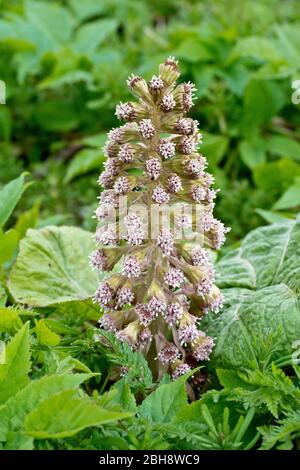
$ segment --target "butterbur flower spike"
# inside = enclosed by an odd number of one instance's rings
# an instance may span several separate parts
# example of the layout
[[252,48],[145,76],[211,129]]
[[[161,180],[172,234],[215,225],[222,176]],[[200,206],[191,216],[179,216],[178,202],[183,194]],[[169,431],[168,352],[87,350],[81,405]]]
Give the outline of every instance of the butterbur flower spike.
[[[171,57],[159,66],[159,70],[148,82],[140,76],[131,75],[127,81],[128,87],[137,100],[120,103],[116,108],[117,118],[125,122],[121,126],[110,131],[104,149],[107,160],[104,171],[99,179],[99,183],[104,189],[99,198],[100,203],[94,215],[99,224],[95,235],[96,249],[90,256],[91,269],[114,272],[99,285],[93,299],[105,312],[99,321],[100,327],[115,334],[119,340],[127,342],[133,350],[141,350],[157,378],[167,371],[175,379],[191,370],[198,361],[207,361],[212,353],[215,340],[199,329],[199,321],[209,311],[218,311],[222,306],[222,296],[214,281],[214,272],[210,261],[209,250],[218,250],[224,242],[228,229],[212,215],[217,191],[211,187],[215,179],[207,172],[207,160],[200,152],[201,140],[198,121],[185,116],[194,103],[196,88],[191,82],[175,84],[181,73],[177,61]],[[159,224],[155,236],[149,228],[152,223],[153,208],[170,210],[169,224]],[[199,233],[194,238],[178,242],[177,234],[179,228],[185,238],[189,232]],[[181,215],[175,212],[179,206],[183,209]],[[126,200],[126,209],[121,202],[122,198]],[[136,210],[136,202],[143,211]],[[117,213],[112,224],[112,216]]]

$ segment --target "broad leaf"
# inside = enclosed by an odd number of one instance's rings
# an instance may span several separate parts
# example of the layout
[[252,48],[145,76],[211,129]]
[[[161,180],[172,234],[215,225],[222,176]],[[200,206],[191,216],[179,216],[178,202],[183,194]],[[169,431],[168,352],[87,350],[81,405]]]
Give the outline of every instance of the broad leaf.
[[132,413],[115,412],[101,408],[95,403],[88,399],[76,398],[74,391],[65,391],[52,396],[43,402],[31,413],[25,418],[25,432],[31,436],[40,439],[61,438],[70,437],[85,428],[119,420],[132,416]]
[[26,387],[19,391],[16,395],[11,397],[0,409],[0,441],[6,439],[6,433],[9,431],[17,431],[22,428],[25,417],[37,407],[41,403],[53,395],[65,390],[77,389],[80,385],[82,383],[95,375],[96,374],[63,374],[59,375],[53,375],[45,376],[38,380],[31,381]]
[[92,296],[98,285],[98,276],[91,269],[88,262],[88,258],[94,247],[90,233],[75,227],[56,227],[52,226],[38,230],[29,230],[20,245],[20,251],[15,264],[12,269],[9,281],[9,288],[15,299],[19,302],[37,306],[45,306],[58,303],[76,300],[86,300]]
[[217,281],[220,287],[227,288],[223,291],[225,298],[224,309],[218,316],[210,315],[203,321],[207,323],[209,333],[217,337],[213,357],[218,367],[227,368],[243,367],[256,368],[259,362],[268,362],[272,359],[292,353],[292,343],[299,338],[300,324],[299,303],[300,281],[300,218],[295,221],[287,220],[254,230],[243,241],[240,248],[226,256],[217,265]]

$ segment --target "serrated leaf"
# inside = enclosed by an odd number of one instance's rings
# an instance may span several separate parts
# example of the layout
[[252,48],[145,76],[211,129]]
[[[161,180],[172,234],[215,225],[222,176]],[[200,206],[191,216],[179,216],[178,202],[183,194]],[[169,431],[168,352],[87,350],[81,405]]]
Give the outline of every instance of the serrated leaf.
[[26,385],[29,379],[28,375],[31,366],[29,344],[29,325],[28,323],[23,326],[6,346],[5,364],[0,364],[0,403],[4,403],[8,398],[12,396]]
[[6,439],[6,435],[8,431],[12,431],[17,432],[22,428],[25,417],[38,406],[41,402],[63,390],[77,389],[81,383],[96,375],[92,373],[88,373],[86,374],[60,374],[45,376],[40,379],[32,381],[15,395],[10,398],[5,404],[0,407],[0,441]]
[[171,421],[174,416],[179,412],[182,407],[186,405],[187,401],[187,396],[185,388],[185,383],[187,379],[192,373],[183,376],[169,384],[161,385],[145,399],[139,408],[139,415],[155,422],[163,423]]
[[72,436],[81,430],[93,426],[98,426],[102,424],[119,420],[132,416],[132,413],[110,411],[99,407],[89,399],[76,398],[74,391],[67,390],[52,396],[38,405],[37,408],[26,417],[24,425],[25,432],[30,436],[40,439],[58,439]]
[[85,300],[91,297],[96,289],[99,282],[98,276],[90,269],[88,258],[94,247],[90,233],[75,227],[53,227],[36,230],[29,229],[26,235],[21,242],[18,257],[11,271],[8,286],[15,299],[19,302],[37,306],[44,306],[77,300]]

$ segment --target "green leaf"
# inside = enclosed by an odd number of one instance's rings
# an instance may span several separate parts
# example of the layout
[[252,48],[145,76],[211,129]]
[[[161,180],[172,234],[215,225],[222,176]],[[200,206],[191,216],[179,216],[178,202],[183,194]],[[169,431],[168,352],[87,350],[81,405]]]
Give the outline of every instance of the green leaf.
[[155,422],[163,423],[171,421],[174,416],[187,404],[187,396],[185,388],[186,379],[193,373],[191,372],[168,384],[161,385],[145,399],[139,408],[139,414],[143,417]]
[[269,211],[261,209],[255,209],[255,212],[259,214],[266,222],[271,223],[280,222],[287,218],[282,214],[273,211]]
[[256,284],[256,275],[254,270],[251,264],[247,259],[243,258],[241,250],[237,249],[230,252],[220,260],[217,266],[216,280],[219,287],[223,288],[230,287],[241,287],[249,289],[255,288]]
[[99,282],[98,276],[90,269],[88,258],[94,247],[90,233],[75,227],[53,227],[36,230],[29,229],[21,242],[18,257],[11,271],[8,286],[15,299],[19,302],[37,306],[44,306],[76,300],[85,300],[91,297],[96,289]]
[[285,101],[285,95],[283,90],[278,83],[267,80],[260,80],[252,79],[248,84],[245,90],[244,99],[244,108],[243,129],[245,134],[248,134],[254,129],[252,128],[268,122],[282,107]]
[[286,286],[282,284],[263,288],[253,292],[249,291],[242,296],[241,289],[229,289],[231,295],[225,290],[224,312],[209,325],[208,333],[218,338],[214,351],[213,358],[216,362],[217,367],[231,368],[248,367],[249,369],[258,367],[260,363],[267,362],[292,353],[292,343],[297,340],[300,327],[299,305],[295,294]]
[[260,138],[255,138],[257,139],[245,140],[241,141],[239,145],[239,149],[243,162],[251,169],[260,164],[265,163],[266,159],[266,155],[264,147],[264,141]]
[[31,24],[35,26],[43,35],[50,44],[54,47],[62,42],[66,42],[70,38],[74,22],[73,21],[72,17],[67,9],[57,4],[49,4],[48,2],[27,0],[26,3],[26,15]]
[[65,374],[44,376],[40,379],[31,381],[28,385],[23,388],[15,395],[10,398],[5,404],[0,407],[0,441],[5,440],[8,431],[17,431],[21,429],[23,425],[25,417],[30,413],[35,410],[38,405],[50,397],[64,390],[68,390],[77,389],[81,383],[93,377],[95,374],[91,373],[83,374]]
[[270,39],[259,36],[248,36],[250,37],[240,38],[236,45],[233,49],[230,57],[232,60],[237,58],[244,57],[252,57],[267,61],[276,62],[282,60],[282,58],[278,50],[275,46],[274,42]]
[[102,424],[119,420],[132,416],[132,413],[126,413],[118,412],[102,409],[90,400],[76,397],[74,391],[67,390],[52,396],[38,405],[36,409],[27,416],[25,420],[25,432],[32,437],[40,439],[58,439],[72,436],[81,430],[93,426],[98,426]]
[[84,139],[82,139],[82,143],[88,146],[98,148],[96,149],[101,149],[104,145],[107,139],[107,135],[104,133],[99,133],[101,134],[97,134],[84,137]]
[[300,162],[300,143],[290,138],[283,136],[278,135],[274,135],[266,140],[266,147],[268,151],[275,155],[278,155],[282,157],[287,157]]
[[300,414],[298,409],[292,412],[287,414],[284,418],[279,420],[275,426],[262,426],[257,429],[261,432],[263,438],[263,442],[260,450],[269,450],[276,446],[277,449],[281,449],[290,450],[293,448],[293,441],[300,437]]
[[105,8],[105,4],[99,3],[95,3],[95,1],[93,0],[86,0],[83,2],[78,2],[78,0],[70,0],[69,3],[79,20],[81,21],[94,16],[101,14]]
[[0,264],[2,264],[12,259],[14,255],[18,245],[19,241],[19,236],[18,232],[14,229],[8,230],[7,232],[3,233],[0,228]]
[[50,329],[47,323],[47,319],[42,319],[37,322],[35,329],[38,342],[43,345],[50,346],[56,346],[60,341],[60,337],[54,332]]
[[32,208],[22,213],[18,219],[16,225],[15,224],[15,229],[19,234],[19,239],[23,238],[28,228],[35,228],[37,223],[39,214],[40,203],[38,200],[38,202],[34,204]]
[[192,38],[187,38],[179,46],[173,54],[180,59],[183,59],[189,62],[195,63],[213,59],[213,55],[206,46],[202,43],[200,39]]
[[298,206],[300,206],[300,181],[299,181],[286,190],[277,202],[274,204],[273,208],[279,210],[289,209],[294,208]]
[[73,103],[55,100],[50,101],[42,101],[36,104],[34,108],[34,117],[37,122],[41,128],[45,131],[53,131],[66,132],[71,130],[77,127],[79,123],[79,116],[77,111]]
[[280,159],[280,160],[263,164],[255,167],[253,171],[253,175],[255,184],[260,188],[267,192],[270,192],[274,194],[280,194],[292,185],[296,177],[300,176],[300,165],[293,161],[289,159]]
[[242,252],[241,256],[250,262],[256,274],[256,287],[259,288],[283,283],[296,293],[300,292],[300,267],[299,263],[300,249],[300,218],[295,221],[287,220],[270,226],[262,227],[251,232],[244,240],[241,247]]
[[85,174],[93,170],[100,170],[102,164],[105,160],[102,150],[86,149],[79,151],[70,163],[67,169],[66,174],[64,180],[65,183],[69,183],[73,179],[78,176]]
[[4,225],[10,216],[22,195],[25,190],[28,186],[24,183],[25,173],[19,176],[19,177],[5,185],[0,191],[0,227],[4,226]]
[[16,308],[12,307],[0,307],[0,332],[3,332],[11,334],[15,334],[22,326],[23,325],[21,320],[19,316],[20,314],[20,310]]
[[118,26],[118,22],[114,19],[102,19],[88,23],[87,23],[80,27],[74,39],[73,43],[73,47],[76,52],[85,56],[88,56],[94,52],[95,52],[99,45],[105,41],[108,37],[114,33]]
[[[298,339],[300,328],[299,301],[298,297],[300,290],[300,267],[299,263],[300,251],[300,218],[296,220],[288,220],[254,230],[243,241],[240,249],[224,257],[216,267],[219,285],[228,288],[224,290],[225,301],[223,311],[216,320],[214,315],[206,318],[210,335],[218,337],[214,353],[214,358],[219,368],[257,367],[259,362],[268,362],[273,359],[292,353],[292,342]],[[234,287],[230,287],[231,281]]]
[[218,164],[223,157],[227,149],[229,141],[227,137],[219,135],[215,135],[207,133],[208,132],[203,132],[203,142],[201,145],[201,152],[207,156],[209,164],[214,165]]
[[136,401],[134,396],[130,389],[130,387],[126,380],[122,379],[117,381],[113,388],[109,389],[112,390],[117,391],[116,395],[112,401],[110,403],[111,405],[114,404],[122,407],[123,410],[131,412],[136,413],[137,409]]
[[17,333],[6,347],[5,363],[0,365],[0,403],[4,403],[7,399],[25,386],[29,380],[28,375],[31,365],[30,361],[29,340],[29,324],[27,323]]

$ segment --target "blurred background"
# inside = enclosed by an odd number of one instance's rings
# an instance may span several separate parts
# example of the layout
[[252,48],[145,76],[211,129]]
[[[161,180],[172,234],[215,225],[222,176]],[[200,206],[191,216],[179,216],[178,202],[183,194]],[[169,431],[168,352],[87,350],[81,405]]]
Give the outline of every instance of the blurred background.
[[171,54],[179,60],[184,79],[196,82],[198,99],[190,115],[199,120],[204,137],[202,152],[209,159],[209,169],[216,177],[216,186],[221,188],[216,207],[216,215],[232,228],[226,246],[235,244],[253,228],[286,217],[295,218],[300,206],[300,117],[299,92],[292,88],[293,81],[300,80],[300,6],[298,0],[202,0],[71,0],[65,1],[5,0],[0,3],[0,79],[6,83],[6,104],[0,105],[0,186],[17,177],[25,170],[31,174],[26,178],[33,182],[18,205],[12,224],[26,211],[27,225],[39,227],[50,224],[78,225],[90,230],[94,228],[92,216],[99,190],[97,178],[104,161],[102,150],[106,132],[112,127],[119,125],[114,114],[115,104],[130,97],[124,82],[131,72],[151,78],[159,63]]

